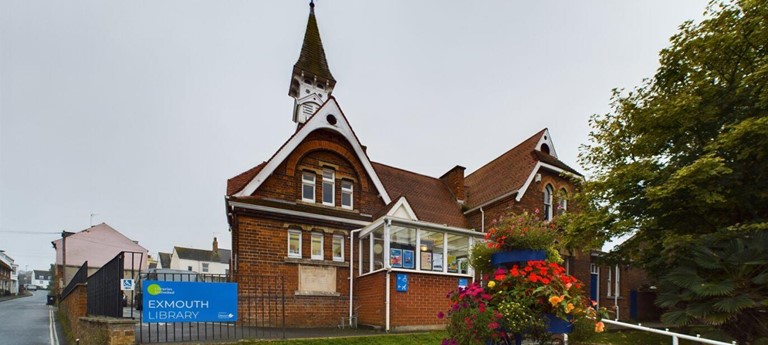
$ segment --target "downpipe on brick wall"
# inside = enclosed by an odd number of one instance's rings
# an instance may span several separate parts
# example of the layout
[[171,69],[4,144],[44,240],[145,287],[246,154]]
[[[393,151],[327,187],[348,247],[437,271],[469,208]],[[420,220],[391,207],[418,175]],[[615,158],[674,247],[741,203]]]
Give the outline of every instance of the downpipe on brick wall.
[[352,327],[353,325],[353,299],[354,277],[354,235],[364,229],[360,228],[361,229],[352,230],[349,237],[350,247],[350,252],[349,281],[349,320],[349,326]]

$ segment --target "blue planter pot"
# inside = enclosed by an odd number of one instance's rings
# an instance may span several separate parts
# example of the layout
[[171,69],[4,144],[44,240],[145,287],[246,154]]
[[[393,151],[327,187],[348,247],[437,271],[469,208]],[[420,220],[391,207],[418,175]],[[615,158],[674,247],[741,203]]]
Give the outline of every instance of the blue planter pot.
[[510,251],[495,253],[491,256],[491,262],[493,266],[504,266],[516,263],[522,262],[542,260],[546,260],[547,256],[546,252],[542,250],[513,250]]
[[573,329],[573,325],[570,320],[562,319],[552,314],[544,314],[545,318],[547,321],[547,332],[555,334],[572,333]]

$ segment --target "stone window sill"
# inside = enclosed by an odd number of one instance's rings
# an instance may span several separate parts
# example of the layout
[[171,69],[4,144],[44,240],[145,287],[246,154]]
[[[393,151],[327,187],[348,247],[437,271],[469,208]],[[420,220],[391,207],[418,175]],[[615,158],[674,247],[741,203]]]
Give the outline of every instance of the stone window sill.
[[326,266],[345,267],[349,267],[349,264],[345,262],[324,260],[313,260],[309,259],[297,258],[285,257],[284,260],[285,263],[299,264],[303,265]]
[[301,291],[297,290],[296,292],[295,290],[295,296],[319,296],[332,297],[336,297],[340,296],[340,293],[336,292],[314,291]]

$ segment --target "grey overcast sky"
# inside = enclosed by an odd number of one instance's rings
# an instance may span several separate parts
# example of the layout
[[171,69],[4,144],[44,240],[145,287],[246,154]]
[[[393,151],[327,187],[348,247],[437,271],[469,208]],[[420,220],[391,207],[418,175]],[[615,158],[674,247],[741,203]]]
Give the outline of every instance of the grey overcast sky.
[[[24,269],[46,269],[55,257],[50,243],[61,230],[80,231],[95,223],[105,222],[155,253],[179,246],[209,248],[215,235],[223,248],[231,248],[224,207],[225,180],[269,158],[296,129],[291,119],[292,99],[287,95],[292,67],[298,58],[308,15],[308,1],[101,1],[56,1],[0,0],[0,246]],[[653,75],[658,65],[658,53],[684,20],[701,20],[707,0],[457,1],[368,1],[318,0],[316,14],[329,65],[337,83],[334,94],[372,160],[438,178],[454,165],[466,166],[468,174],[546,126],[550,129],[559,158],[577,168],[578,147],[587,141],[589,115],[608,112],[611,88],[632,88]]]

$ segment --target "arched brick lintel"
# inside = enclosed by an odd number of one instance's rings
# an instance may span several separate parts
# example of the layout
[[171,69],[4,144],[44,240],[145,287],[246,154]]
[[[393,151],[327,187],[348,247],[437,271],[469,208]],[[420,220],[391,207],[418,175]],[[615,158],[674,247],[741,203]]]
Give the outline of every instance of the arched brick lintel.
[[329,151],[341,156],[351,164],[357,175],[360,180],[361,190],[365,192],[369,192],[369,182],[366,172],[356,155],[345,147],[336,143],[331,142],[324,140],[308,140],[303,142],[292,152],[287,161],[286,168],[286,175],[295,177],[296,167],[303,157],[312,152],[317,151]]

